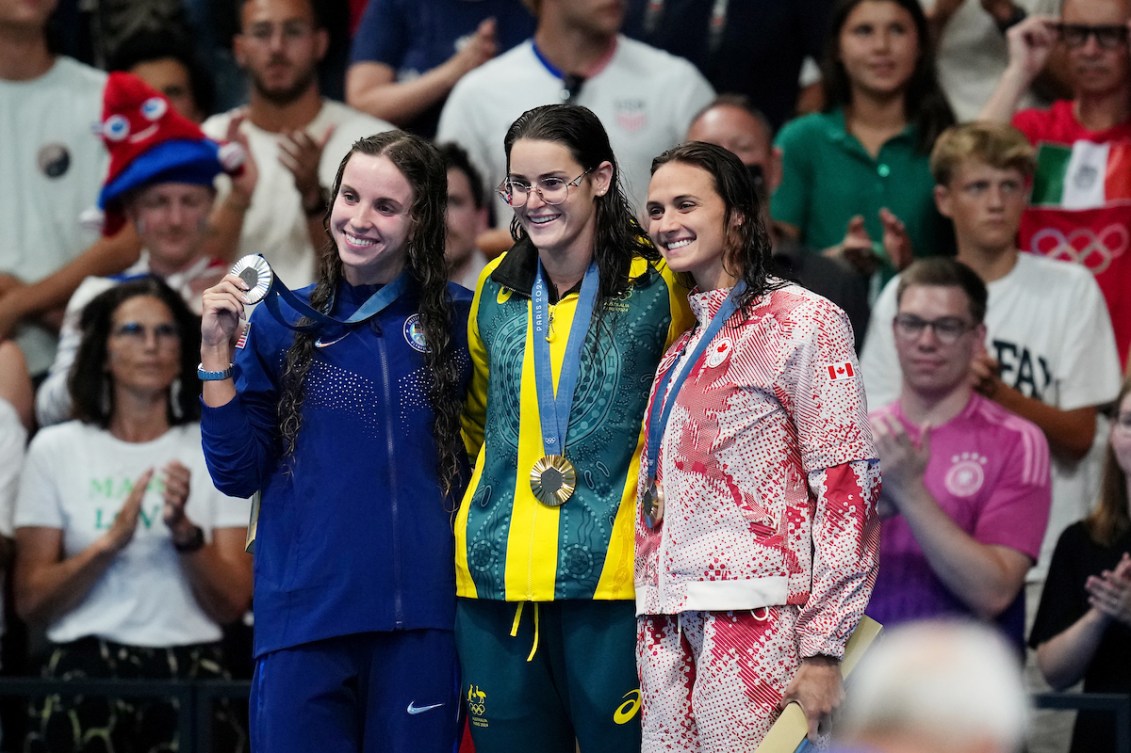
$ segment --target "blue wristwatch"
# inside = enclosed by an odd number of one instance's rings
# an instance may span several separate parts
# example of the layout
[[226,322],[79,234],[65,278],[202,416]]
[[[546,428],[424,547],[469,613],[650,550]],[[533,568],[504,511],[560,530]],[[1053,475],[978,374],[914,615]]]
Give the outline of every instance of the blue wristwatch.
[[211,371],[204,369],[203,363],[199,363],[197,372],[198,378],[202,381],[219,381],[231,378],[233,372],[233,368],[231,364],[225,369],[218,371]]

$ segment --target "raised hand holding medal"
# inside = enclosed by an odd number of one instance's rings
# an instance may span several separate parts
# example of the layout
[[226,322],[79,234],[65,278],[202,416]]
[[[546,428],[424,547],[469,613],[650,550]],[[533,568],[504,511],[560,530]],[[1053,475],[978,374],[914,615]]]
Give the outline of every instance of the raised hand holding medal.
[[549,506],[560,506],[569,500],[576,488],[577,471],[565,454],[565,444],[571,407],[580,370],[581,352],[595,305],[598,288],[598,273],[596,263],[591,261],[583,279],[576,311],[570,331],[558,381],[558,390],[554,391],[549,343],[550,316],[547,285],[540,261],[532,293],[534,368],[544,452],[548,453],[536,462],[530,472],[531,489],[536,499]]
[[[275,275],[265,258],[259,254],[251,254],[238,259],[229,273],[239,278],[248,288],[245,294],[248,305],[262,301],[277,321],[292,330],[304,332],[320,331],[326,328],[343,329],[365,322],[389,306],[402,294],[408,283],[408,275],[403,271],[390,282],[382,287],[361,305],[354,314],[346,319],[339,319],[328,314],[314,309],[296,295]],[[280,299],[302,320],[294,322],[282,309]]]

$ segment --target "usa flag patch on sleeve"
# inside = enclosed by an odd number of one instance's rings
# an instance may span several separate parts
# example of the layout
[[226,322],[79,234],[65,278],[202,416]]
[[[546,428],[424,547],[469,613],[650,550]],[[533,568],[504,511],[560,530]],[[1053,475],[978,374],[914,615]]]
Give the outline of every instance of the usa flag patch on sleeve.
[[855,377],[854,368],[850,362],[841,362],[843,363],[832,364],[828,366],[828,374],[830,381],[834,381],[842,379],[851,379]]
[[235,346],[238,349],[244,349],[247,343],[251,327],[251,322],[246,322],[241,333],[236,341]]

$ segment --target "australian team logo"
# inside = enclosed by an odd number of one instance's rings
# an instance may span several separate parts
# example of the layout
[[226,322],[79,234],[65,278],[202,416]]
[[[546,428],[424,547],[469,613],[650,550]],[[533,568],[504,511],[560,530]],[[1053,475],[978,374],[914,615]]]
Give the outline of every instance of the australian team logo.
[[429,350],[424,337],[423,328],[418,314],[412,314],[405,322],[403,329],[404,336],[407,343],[414,349],[421,353],[425,353]]
[[470,724],[474,726],[484,728],[488,726],[488,722],[486,718],[486,706],[487,694],[477,685],[469,685],[467,691],[466,698]]

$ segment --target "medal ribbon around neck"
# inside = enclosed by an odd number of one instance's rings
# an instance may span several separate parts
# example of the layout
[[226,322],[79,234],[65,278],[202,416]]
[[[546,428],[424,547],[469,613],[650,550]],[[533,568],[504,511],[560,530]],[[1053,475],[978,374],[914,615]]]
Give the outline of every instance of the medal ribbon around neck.
[[[248,303],[257,303],[262,300],[267,309],[279,323],[293,331],[305,333],[314,333],[328,327],[344,327],[349,328],[367,321],[394,303],[406,289],[409,279],[407,271],[403,271],[393,280],[374,293],[348,318],[340,319],[318,311],[297,296],[281,281],[261,254],[251,254],[240,259],[233,266],[230,273],[241,278],[249,287],[248,294]],[[305,324],[289,322],[280,308],[279,298],[310,322]],[[328,307],[333,309],[333,296]]]
[[656,478],[658,458],[661,442],[678,394],[686,379],[711,342],[738,308],[740,299],[746,288],[745,281],[739,281],[733,288],[720,308],[711,319],[694,349],[686,355],[686,362],[682,364],[683,358],[678,358],[656,384],[649,416],[647,439],[646,476],[648,482],[643,502],[646,522],[652,529],[658,524],[662,513],[662,502]]
[[582,281],[577,308],[570,330],[555,395],[548,337],[550,317],[547,286],[540,260],[531,296],[534,337],[533,342],[535,381],[544,451],[548,454],[536,463],[531,473],[531,485],[535,496],[545,504],[555,506],[562,504],[572,495],[576,481],[576,470],[564,456],[564,450],[569,418],[580,370],[581,352],[595,305],[599,284],[597,265],[591,261]]

